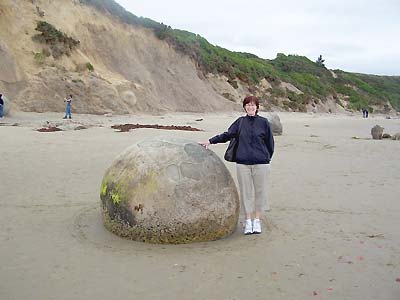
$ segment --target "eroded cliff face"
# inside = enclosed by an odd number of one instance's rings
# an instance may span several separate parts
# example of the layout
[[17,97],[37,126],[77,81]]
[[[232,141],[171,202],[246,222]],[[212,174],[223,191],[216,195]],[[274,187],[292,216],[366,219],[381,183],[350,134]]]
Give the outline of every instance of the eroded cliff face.
[[[177,52],[166,43],[156,38],[151,30],[124,24],[112,17],[73,0],[0,0],[0,90],[7,95],[15,109],[39,112],[64,110],[63,98],[70,93],[76,97],[74,112],[100,114],[109,112],[118,113],[183,111],[198,112],[239,109],[240,105],[235,103],[240,98],[228,100],[219,93],[207,78],[201,75],[191,59]],[[46,21],[62,32],[80,42],[79,46],[71,51],[69,56],[64,55],[57,59],[44,55],[42,51],[48,46],[32,40],[33,36],[39,33],[35,29],[38,21]],[[95,68],[92,72],[87,69],[87,62]]]

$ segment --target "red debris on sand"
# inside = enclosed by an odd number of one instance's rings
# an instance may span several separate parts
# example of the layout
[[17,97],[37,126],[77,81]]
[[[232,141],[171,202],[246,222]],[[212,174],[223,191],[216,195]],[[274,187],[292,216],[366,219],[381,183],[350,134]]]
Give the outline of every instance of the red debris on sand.
[[364,257],[362,256],[358,256],[358,260],[362,261],[363,259],[364,261]]
[[396,278],[396,282],[399,282],[400,284],[400,277],[398,278]]
[[51,132],[62,131],[62,129],[55,127],[44,127],[36,130],[39,132]]
[[333,291],[333,288],[332,287],[328,287],[327,290],[328,291]]
[[127,132],[131,130],[131,129],[146,128],[172,130],[194,131],[202,131],[201,129],[190,127],[192,126],[180,126],[170,125],[166,126],[162,125],[155,124],[157,125],[153,125],[133,124],[123,124],[119,125],[115,125],[111,126],[111,128],[120,130],[120,132]]

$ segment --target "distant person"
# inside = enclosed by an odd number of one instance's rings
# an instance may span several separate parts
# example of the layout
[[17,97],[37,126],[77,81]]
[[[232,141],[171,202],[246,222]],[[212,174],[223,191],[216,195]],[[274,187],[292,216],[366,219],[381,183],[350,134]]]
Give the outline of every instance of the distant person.
[[65,115],[63,119],[67,119],[67,116],[70,120],[72,118],[71,113],[72,100],[73,102],[72,94],[71,96],[70,94],[68,98],[64,98],[64,103],[65,101],[66,105]]
[[368,118],[368,114],[369,114],[367,109],[366,108],[362,108],[363,118]]
[[199,143],[206,148],[211,144],[224,143],[235,137],[238,138],[238,143],[235,160],[240,193],[240,198],[244,208],[245,218],[244,234],[258,234],[262,232],[260,219],[263,213],[267,208],[267,186],[269,170],[269,164],[274,152],[274,138],[268,120],[258,115],[259,101],[256,96],[249,96],[243,99],[243,107],[247,116],[242,116],[232,123],[227,132],[215,136],[206,141]]
[[4,101],[2,97],[4,95],[0,94],[0,119],[3,118],[4,114],[3,113],[4,109],[3,111],[4,107]]

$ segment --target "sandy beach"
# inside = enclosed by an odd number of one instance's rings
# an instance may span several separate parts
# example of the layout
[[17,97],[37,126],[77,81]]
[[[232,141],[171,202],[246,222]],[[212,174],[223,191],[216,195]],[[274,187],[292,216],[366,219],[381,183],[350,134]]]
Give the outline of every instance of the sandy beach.
[[[243,236],[242,231],[242,217],[234,234],[225,239],[211,242],[180,245],[153,245],[121,239],[103,228],[100,211],[100,184],[105,171],[119,153],[136,141],[153,136],[179,137],[201,141],[224,131],[240,113],[142,115],[116,116],[73,115],[73,120],[62,120],[63,113],[28,113],[16,112],[0,121],[0,300],[35,299],[39,300],[102,299],[275,299],[400,300],[400,203],[399,199],[400,167],[400,140],[371,140],[370,129],[378,123],[389,134],[400,132],[400,118],[374,115],[365,120],[359,115],[280,113],[284,134],[275,138],[276,150],[271,166],[269,203],[271,208],[266,217],[266,230],[260,235]],[[204,130],[199,132],[146,129],[117,132],[109,126],[130,123],[191,126]],[[57,132],[44,133],[35,131],[47,122],[68,130]],[[226,145],[214,145],[210,148],[222,158]],[[236,181],[235,164],[225,163]],[[72,130],[80,124],[88,129]]]

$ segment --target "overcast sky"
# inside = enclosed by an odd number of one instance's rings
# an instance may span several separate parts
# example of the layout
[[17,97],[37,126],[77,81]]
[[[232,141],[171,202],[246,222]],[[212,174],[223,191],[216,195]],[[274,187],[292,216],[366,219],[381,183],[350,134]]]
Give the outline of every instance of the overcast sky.
[[283,0],[279,1],[259,0],[244,1],[240,0],[211,0],[195,1],[171,0],[167,1],[145,0],[115,0],[135,15],[146,17],[178,29],[188,30],[205,38],[212,44],[234,51],[250,52],[263,58],[274,59],[277,53],[304,55],[314,62],[321,53],[325,61],[327,68],[354,72],[384,75],[400,75],[400,0]]

